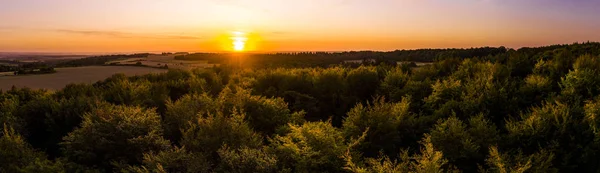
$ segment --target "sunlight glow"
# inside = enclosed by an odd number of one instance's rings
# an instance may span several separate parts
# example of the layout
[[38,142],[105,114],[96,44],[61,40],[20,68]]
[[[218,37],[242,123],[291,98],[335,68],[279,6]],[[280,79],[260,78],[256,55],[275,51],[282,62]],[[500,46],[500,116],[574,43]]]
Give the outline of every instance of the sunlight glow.
[[244,51],[246,46],[246,41],[249,39],[246,37],[246,33],[237,31],[233,31],[235,32],[232,32],[232,36],[231,38],[233,46],[233,50],[236,51],[241,52],[239,51]]

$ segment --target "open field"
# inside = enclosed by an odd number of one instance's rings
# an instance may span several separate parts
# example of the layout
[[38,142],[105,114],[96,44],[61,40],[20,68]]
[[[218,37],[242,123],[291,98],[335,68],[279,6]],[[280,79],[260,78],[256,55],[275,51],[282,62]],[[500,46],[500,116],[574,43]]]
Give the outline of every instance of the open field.
[[13,85],[19,87],[26,87],[38,89],[51,89],[55,90],[60,89],[71,83],[93,83],[111,76],[118,73],[123,73],[129,76],[166,72],[164,69],[159,69],[143,67],[119,66],[90,66],[86,67],[60,68],[55,69],[58,72],[51,74],[18,76],[4,76],[0,77],[0,90],[9,90]]
[[14,74],[14,72],[0,72],[0,77],[3,76],[13,76]]
[[173,54],[171,55],[151,55],[145,58],[131,58],[122,60],[107,62],[107,64],[131,65],[134,65],[139,62],[144,66],[155,67],[162,67],[166,64],[169,68],[182,69],[205,68],[212,67],[216,64],[210,64],[206,61],[189,61],[175,60],[174,57],[178,54]]

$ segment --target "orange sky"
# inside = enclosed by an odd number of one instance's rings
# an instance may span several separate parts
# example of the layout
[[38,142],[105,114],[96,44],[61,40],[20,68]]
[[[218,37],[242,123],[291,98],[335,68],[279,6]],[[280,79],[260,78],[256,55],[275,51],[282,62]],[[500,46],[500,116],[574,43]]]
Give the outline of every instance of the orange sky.
[[0,51],[39,52],[142,52],[180,51],[201,52],[232,51],[232,32],[244,32],[247,39],[246,50],[259,51],[329,51],[352,50],[384,50],[430,48],[495,46],[519,47],[590,41],[600,41],[600,9],[600,2],[592,0],[564,1],[558,0],[401,0],[306,0],[302,1],[280,0],[97,0],[81,1],[77,0],[20,0],[18,1],[0,1]]

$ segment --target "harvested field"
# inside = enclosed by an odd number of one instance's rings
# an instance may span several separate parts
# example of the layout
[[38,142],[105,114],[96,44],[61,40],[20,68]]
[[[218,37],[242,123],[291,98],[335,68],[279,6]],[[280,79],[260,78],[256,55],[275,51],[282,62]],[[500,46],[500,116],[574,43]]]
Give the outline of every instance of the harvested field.
[[17,87],[27,87],[37,89],[50,89],[55,90],[60,89],[69,84],[74,83],[93,83],[107,78],[118,73],[123,73],[129,76],[149,74],[150,73],[158,73],[165,72],[168,70],[143,67],[119,66],[90,66],[86,67],[60,68],[56,68],[57,73],[36,75],[12,76],[0,76],[0,90],[9,90],[13,85]]

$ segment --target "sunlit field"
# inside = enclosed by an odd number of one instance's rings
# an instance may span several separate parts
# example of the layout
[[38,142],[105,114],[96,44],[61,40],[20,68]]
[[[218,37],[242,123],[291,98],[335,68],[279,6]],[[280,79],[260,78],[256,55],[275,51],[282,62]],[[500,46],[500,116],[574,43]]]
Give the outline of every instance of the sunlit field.
[[86,67],[60,68],[55,69],[58,72],[51,74],[15,76],[0,76],[0,89],[5,91],[9,90],[13,86],[19,88],[26,87],[34,89],[45,89],[58,90],[69,84],[74,83],[78,84],[81,83],[90,84],[106,78],[118,73],[122,73],[129,76],[136,75],[141,75],[153,73],[160,73],[165,72],[168,70],[142,67],[134,67],[126,66],[122,67],[112,66],[90,66]]
[[157,68],[180,69],[190,70],[198,68],[208,68],[218,66],[218,64],[212,64],[205,60],[189,60],[191,61],[176,60],[174,56],[180,56],[180,54],[172,54],[170,55],[150,55],[146,57],[142,58],[131,58],[106,62],[105,65],[134,65],[138,64],[144,66]]

